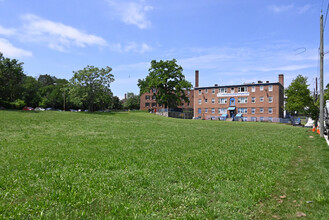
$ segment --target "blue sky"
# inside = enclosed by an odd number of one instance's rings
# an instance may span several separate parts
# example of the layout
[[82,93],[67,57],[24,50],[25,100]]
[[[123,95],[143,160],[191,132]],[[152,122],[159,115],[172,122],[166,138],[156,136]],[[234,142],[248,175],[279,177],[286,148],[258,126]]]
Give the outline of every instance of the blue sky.
[[[241,84],[259,80],[277,82],[279,73],[285,74],[285,87],[289,85],[292,79],[301,74],[308,77],[311,90],[315,85],[315,79],[319,74],[319,24],[321,8],[325,17],[329,0],[296,0],[292,1],[284,0],[143,0],[27,0],[0,0],[0,51],[7,57],[18,59],[24,63],[24,70],[27,75],[34,76],[47,74],[62,78],[70,79],[73,75],[72,71],[76,71],[90,65],[101,67],[111,66],[115,79],[111,86],[113,94],[122,98],[126,92],[140,93],[136,81],[147,76],[151,60],[166,60],[175,58],[183,68],[185,77],[194,84],[194,70],[200,70],[200,86]],[[328,68],[329,53],[325,59],[325,85],[329,83]],[[325,51],[329,50],[326,40],[329,35],[329,24],[325,31]]]

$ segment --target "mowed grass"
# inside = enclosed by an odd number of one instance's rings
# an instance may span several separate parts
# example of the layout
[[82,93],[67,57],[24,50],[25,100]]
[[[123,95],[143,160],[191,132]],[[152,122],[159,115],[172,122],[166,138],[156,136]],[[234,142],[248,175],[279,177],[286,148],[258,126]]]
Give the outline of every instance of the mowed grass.
[[[73,219],[77,218],[96,219],[110,218],[127,219],[170,219],[174,218],[193,219],[226,219],[288,217],[295,217],[298,211],[306,213],[308,217],[317,219],[329,217],[328,183],[329,153],[325,141],[307,129],[278,124],[264,123],[247,123],[172,119],[141,112],[88,114],[89,113],[0,111],[0,218],[44,218]],[[284,193],[288,197],[282,202],[277,199]]]

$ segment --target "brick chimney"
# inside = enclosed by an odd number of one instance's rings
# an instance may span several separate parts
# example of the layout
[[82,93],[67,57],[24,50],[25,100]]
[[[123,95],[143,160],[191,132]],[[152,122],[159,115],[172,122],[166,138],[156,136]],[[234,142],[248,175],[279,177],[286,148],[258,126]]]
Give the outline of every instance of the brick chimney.
[[279,74],[279,82],[284,88],[284,75],[283,74]]
[[199,70],[195,70],[195,88],[199,87]]

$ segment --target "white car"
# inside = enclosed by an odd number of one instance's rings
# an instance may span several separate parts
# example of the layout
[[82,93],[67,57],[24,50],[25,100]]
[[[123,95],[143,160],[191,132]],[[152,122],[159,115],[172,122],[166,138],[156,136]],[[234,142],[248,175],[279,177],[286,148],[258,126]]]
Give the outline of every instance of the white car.
[[45,108],[40,107],[36,107],[35,110],[36,111],[45,111]]

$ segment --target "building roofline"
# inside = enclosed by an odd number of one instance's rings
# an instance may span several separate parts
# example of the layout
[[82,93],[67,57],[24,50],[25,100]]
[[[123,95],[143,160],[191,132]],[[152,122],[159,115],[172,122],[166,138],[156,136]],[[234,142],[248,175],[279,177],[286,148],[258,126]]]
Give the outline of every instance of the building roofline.
[[220,88],[224,88],[237,87],[248,86],[252,86],[269,85],[278,85],[283,87],[281,83],[277,82],[273,82],[275,83],[253,83],[255,84],[251,83],[246,84],[230,85],[222,85],[214,86],[198,87],[194,87],[194,89],[205,89]]

